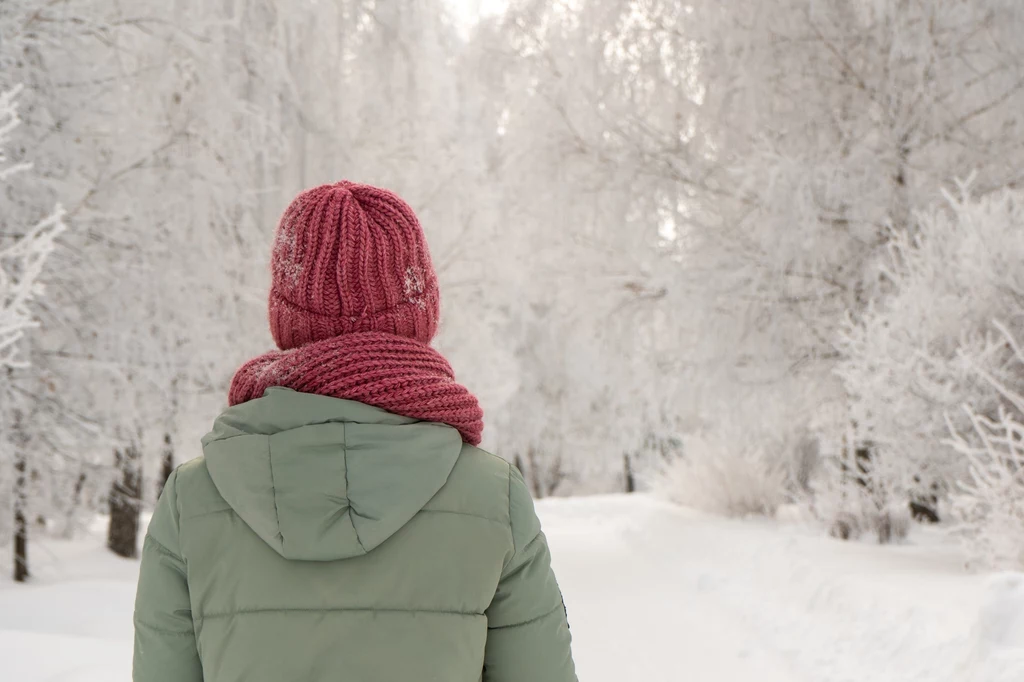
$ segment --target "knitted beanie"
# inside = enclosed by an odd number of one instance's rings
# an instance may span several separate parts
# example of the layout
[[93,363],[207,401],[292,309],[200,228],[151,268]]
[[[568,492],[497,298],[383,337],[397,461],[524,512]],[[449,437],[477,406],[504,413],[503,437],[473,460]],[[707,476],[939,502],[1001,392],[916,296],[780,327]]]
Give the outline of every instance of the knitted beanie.
[[422,228],[410,207],[393,192],[371,186],[344,181],[303,191],[284,212],[278,228],[272,254],[272,282],[269,304],[270,326],[275,342],[282,351],[345,334],[376,331],[429,343],[437,331],[439,312],[439,288]]

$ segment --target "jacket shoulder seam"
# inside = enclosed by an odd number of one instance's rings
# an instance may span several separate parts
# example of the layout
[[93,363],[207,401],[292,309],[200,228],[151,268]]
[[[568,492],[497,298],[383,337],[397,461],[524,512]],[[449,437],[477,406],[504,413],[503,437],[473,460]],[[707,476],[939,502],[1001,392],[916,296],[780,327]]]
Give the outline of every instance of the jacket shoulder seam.
[[274,478],[272,450],[270,438],[266,438],[266,443],[268,462],[268,467],[270,475],[271,491],[275,515],[275,520],[277,528],[277,536],[281,539],[282,547],[284,542],[281,528],[280,517],[277,502],[276,486]]
[[347,439],[348,431],[347,425],[343,423],[342,432],[342,448],[344,469],[345,497],[348,501],[349,509],[348,520],[352,527],[354,535],[358,545],[365,555],[369,552],[363,543],[355,523],[355,517],[359,515],[358,510],[353,507],[350,487],[348,449]]
[[137,618],[133,618],[133,622],[136,627],[140,626],[155,632],[166,635],[177,636],[195,636],[195,630],[182,631],[184,630],[172,630],[154,626],[143,621],[136,617]]
[[512,473],[512,464],[506,461],[508,481],[507,499],[508,507],[508,527],[509,537],[513,552],[508,562],[503,569],[514,560],[518,552],[515,542],[515,535],[513,527],[511,503]]
[[179,518],[183,521],[195,519],[210,515],[227,512],[234,512],[234,509],[228,505],[222,508],[208,510],[197,512],[187,515],[183,515]]
[[564,607],[560,602],[558,605],[543,614],[519,623],[489,627],[488,630],[512,629],[527,626],[537,622],[550,616]]
[[467,512],[443,509],[422,509],[417,513],[432,514],[442,514],[463,516],[477,519],[500,525],[504,528],[506,525],[504,521],[479,514]]
[[[178,478],[180,470],[189,462],[185,462],[177,466],[167,479],[159,498],[166,494],[174,495],[174,503],[170,506],[173,517],[173,525],[176,536],[175,540],[180,548],[183,548],[181,523],[182,519],[181,506],[181,497],[179,493]],[[148,528],[143,540],[150,539],[160,552],[183,564],[186,563],[183,550],[180,555],[174,552],[150,533]]]
[[147,532],[144,538],[144,543],[147,539],[152,542],[155,548],[159,553],[164,554],[182,563],[183,559],[149,533]]

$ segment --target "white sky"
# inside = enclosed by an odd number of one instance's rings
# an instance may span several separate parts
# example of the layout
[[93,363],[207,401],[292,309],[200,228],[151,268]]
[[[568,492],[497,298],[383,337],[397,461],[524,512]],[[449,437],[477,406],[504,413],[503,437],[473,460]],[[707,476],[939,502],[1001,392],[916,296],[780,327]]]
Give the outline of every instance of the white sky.
[[485,16],[490,16],[504,12],[508,4],[508,0],[446,0],[451,7],[460,32],[466,37],[479,18]]

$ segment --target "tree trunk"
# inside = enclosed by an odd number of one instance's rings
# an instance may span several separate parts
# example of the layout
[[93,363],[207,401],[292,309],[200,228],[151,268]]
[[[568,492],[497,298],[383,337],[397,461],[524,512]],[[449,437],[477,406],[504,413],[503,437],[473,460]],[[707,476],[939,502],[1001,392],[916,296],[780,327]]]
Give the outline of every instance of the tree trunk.
[[911,219],[911,212],[910,191],[908,185],[908,172],[910,168],[910,159],[911,151],[909,139],[909,133],[905,133],[900,137],[897,149],[897,164],[893,178],[894,192],[892,221],[894,226],[902,232],[910,227]]
[[84,472],[79,474],[74,487],[73,492],[72,502],[68,509],[62,533],[65,539],[72,539],[77,529],[76,519],[78,511],[82,504],[82,498],[88,476]]
[[15,582],[25,582],[30,576],[28,568],[28,526],[25,507],[27,502],[26,460],[23,453],[18,453],[15,465],[16,474],[14,504],[14,573],[13,577]]
[[536,449],[531,445],[527,451],[527,459],[529,466],[529,476],[528,483],[533,495],[536,499],[540,499],[545,496],[545,492],[541,477],[540,467],[537,460]]
[[108,531],[108,548],[116,554],[126,558],[136,558],[138,554],[137,549],[137,539],[140,523],[141,491],[141,458],[138,444],[132,441],[122,450],[115,450],[116,465],[121,476],[113,482],[109,497],[110,515]]
[[161,470],[157,488],[157,499],[161,495],[168,479],[174,470],[174,453],[172,437],[170,432],[166,432],[164,438],[164,449],[161,461]]
[[168,394],[170,409],[165,423],[164,444],[161,460],[161,468],[157,485],[157,500],[162,493],[167,481],[174,470],[174,448],[173,435],[179,408],[179,394],[180,376],[175,376],[170,383]]
[[[13,506],[14,516],[13,578],[15,582],[25,582],[30,576],[28,558],[28,541],[29,527],[28,518],[29,484],[27,453],[28,439],[24,429],[22,409],[13,408],[9,444],[13,451],[15,477]],[[11,376],[10,369],[7,377]]]
[[629,454],[624,454],[623,458],[624,462],[624,489],[626,493],[634,493],[636,489],[635,480],[631,459]]

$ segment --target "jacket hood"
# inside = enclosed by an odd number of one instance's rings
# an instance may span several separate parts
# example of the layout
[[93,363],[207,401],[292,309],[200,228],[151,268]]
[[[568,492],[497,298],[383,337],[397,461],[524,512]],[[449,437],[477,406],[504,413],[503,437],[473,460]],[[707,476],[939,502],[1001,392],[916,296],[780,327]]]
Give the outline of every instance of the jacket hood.
[[221,496],[254,532],[286,559],[328,561],[362,555],[374,549],[403,527],[444,486],[462,449],[462,440],[456,428],[395,415],[366,404],[272,387],[262,397],[225,410],[202,441],[208,470]]

